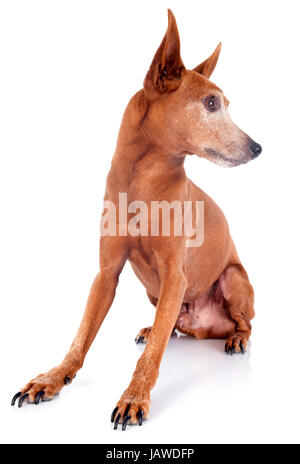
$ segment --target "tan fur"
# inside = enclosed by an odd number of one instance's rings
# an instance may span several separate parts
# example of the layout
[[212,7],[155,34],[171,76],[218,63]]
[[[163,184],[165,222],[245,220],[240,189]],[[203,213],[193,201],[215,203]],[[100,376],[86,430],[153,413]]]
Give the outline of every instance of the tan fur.
[[[130,384],[119,401],[114,416],[116,423],[125,421],[125,416],[130,416],[130,423],[136,423],[140,418],[140,410],[148,418],[150,405],[150,392],[156,381],[162,356],[174,328],[199,338],[227,338],[227,349],[233,353],[245,349],[251,333],[250,320],[254,317],[253,292],[246,273],[240,262],[223,213],[213,201],[187,178],[184,169],[184,159],[189,154],[195,154],[228,167],[247,162],[252,158],[249,146],[252,140],[232,122],[228,113],[228,102],[220,89],[208,80],[215,67],[220,51],[220,45],[211,57],[192,71],[186,70],[180,56],[180,43],[174,15],[169,10],[169,23],[166,35],[155,56],[145,81],[144,88],[132,98],[125,112],[120,131],[116,150],[108,177],[105,198],[117,204],[119,192],[127,192],[129,202],[142,199],[149,207],[152,200],[204,201],[205,205],[205,240],[201,248],[186,248],[185,243],[186,237],[119,236],[115,237],[103,236],[100,243],[100,271],[95,280],[91,290],[82,322],[69,352],[60,366],[33,380],[22,390],[22,394],[29,393],[28,401],[33,402],[38,391],[44,390],[44,399],[50,399],[62,389],[67,375],[71,381],[82,366],[87,353],[113,301],[120,274],[126,261],[129,260],[135,273],[146,289],[151,302],[157,307],[153,327],[141,332],[147,342],[144,352],[138,362]],[[205,98],[214,94],[220,103],[218,111],[210,114],[205,105]],[[121,222],[120,230],[125,226]]]

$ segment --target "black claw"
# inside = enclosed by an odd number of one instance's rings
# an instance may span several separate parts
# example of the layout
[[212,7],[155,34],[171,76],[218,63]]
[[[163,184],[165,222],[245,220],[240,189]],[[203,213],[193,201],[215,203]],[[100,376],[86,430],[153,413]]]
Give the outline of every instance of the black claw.
[[119,422],[121,418],[121,414],[119,413],[115,421],[114,426],[114,430],[116,430],[119,424]]
[[126,417],[128,414],[130,407],[130,403],[129,403],[126,408],[124,413],[124,417]]
[[244,355],[246,351],[245,352],[245,348],[241,342],[240,347],[241,351],[243,355]]
[[225,353],[229,354],[228,353],[228,351],[229,345],[228,342],[225,346]]
[[16,402],[16,400],[23,394],[20,392],[18,392],[13,398],[11,402],[11,406],[14,406]]
[[39,401],[42,401],[45,395],[45,392],[42,390],[38,392],[35,398],[35,405],[37,405],[41,402]]
[[144,338],[144,337],[141,336],[137,338],[136,342],[137,344],[141,343]]
[[116,407],[113,411],[111,417],[111,423],[113,423],[115,418],[115,416],[118,410],[118,407]]
[[75,374],[73,378],[73,380],[76,378],[77,374]]
[[65,385],[68,385],[72,383],[70,382],[72,382],[70,377],[68,376],[66,376],[64,380]]
[[143,416],[144,412],[141,410],[139,410],[137,414],[137,417],[139,422],[139,426],[142,426],[143,420]]
[[130,415],[127,415],[123,421],[122,430],[123,431],[125,431],[127,426],[128,421],[132,418],[131,417]]
[[24,395],[20,397],[18,404],[19,409],[20,408],[22,407],[24,402],[29,396],[29,394],[28,393],[24,394]]

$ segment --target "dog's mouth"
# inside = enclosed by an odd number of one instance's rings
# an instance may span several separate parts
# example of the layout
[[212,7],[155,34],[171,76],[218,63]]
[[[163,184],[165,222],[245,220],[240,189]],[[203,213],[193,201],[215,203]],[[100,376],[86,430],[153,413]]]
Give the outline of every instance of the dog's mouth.
[[210,155],[213,159],[211,160],[213,161],[217,164],[229,167],[234,167],[239,166],[239,165],[248,163],[250,160],[249,158],[245,158],[235,159],[229,158],[225,155],[218,151],[210,148],[205,148],[206,153]]

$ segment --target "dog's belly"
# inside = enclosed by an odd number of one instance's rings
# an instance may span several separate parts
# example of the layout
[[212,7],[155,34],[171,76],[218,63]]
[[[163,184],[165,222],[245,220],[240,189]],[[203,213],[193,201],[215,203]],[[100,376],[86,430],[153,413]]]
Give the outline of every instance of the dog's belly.
[[236,330],[236,325],[230,316],[226,308],[226,303],[218,283],[216,283],[211,290],[204,295],[198,298],[191,303],[183,303],[176,325],[176,328],[182,332],[196,337],[200,339],[212,338],[225,339],[232,335]]

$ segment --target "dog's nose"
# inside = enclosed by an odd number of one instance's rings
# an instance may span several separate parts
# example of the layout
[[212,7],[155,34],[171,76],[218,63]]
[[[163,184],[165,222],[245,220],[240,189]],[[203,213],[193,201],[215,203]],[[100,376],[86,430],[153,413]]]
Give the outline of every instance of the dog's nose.
[[252,152],[254,156],[252,157],[254,158],[258,157],[262,152],[262,146],[257,143],[253,141],[250,146],[251,150],[251,152]]

